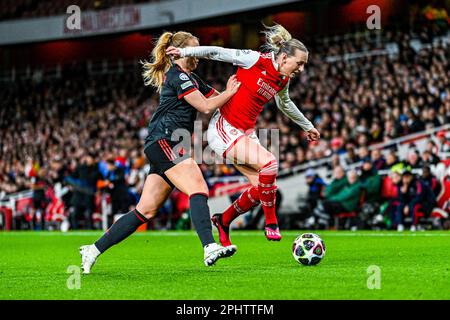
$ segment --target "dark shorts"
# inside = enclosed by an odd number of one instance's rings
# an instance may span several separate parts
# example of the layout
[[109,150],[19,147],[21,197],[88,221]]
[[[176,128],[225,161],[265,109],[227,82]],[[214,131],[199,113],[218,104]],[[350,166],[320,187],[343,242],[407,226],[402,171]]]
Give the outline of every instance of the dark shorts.
[[148,174],[156,174],[160,176],[173,188],[175,188],[173,184],[165,174],[166,171],[173,167],[180,162],[190,157],[189,155],[185,150],[180,144],[179,142],[174,142],[167,139],[161,139],[144,148],[144,152],[147,158],[150,163],[150,169]]

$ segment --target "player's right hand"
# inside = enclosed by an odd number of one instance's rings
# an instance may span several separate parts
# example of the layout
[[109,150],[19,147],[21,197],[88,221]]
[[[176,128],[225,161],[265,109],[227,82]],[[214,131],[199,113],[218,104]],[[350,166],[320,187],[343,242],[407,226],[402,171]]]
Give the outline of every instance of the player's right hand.
[[232,75],[228,80],[226,88],[226,91],[230,92],[233,95],[237,92],[241,84],[242,83],[238,81],[236,75]]
[[173,46],[169,46],[166,50],[166,54],[170,56],[175,59],[177,59],[181,57],[181,53],[180,49]]
[[308,141],[316,141],[320,139],[320,135],[319,131],[315,128],[312,129],[306,132],[306,136]]

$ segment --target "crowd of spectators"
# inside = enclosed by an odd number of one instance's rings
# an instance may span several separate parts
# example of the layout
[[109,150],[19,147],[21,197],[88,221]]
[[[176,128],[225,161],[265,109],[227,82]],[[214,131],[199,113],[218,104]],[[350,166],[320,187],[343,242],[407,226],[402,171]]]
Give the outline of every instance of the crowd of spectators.
[[[372,150],[371,154],[361,158],[359,162],[346,172],[340,163],[333,168],[332,178],[328,184],[314,169],[310,169],[305,173],[308,186],[306,213],[307,218],[303,226],[307,228],[327,228],[331,226],[339,228],[340,220],[334,218],[346,218],[346,226],[356,229],[361,228],[376,228],[404,230],[406,225],[413,231],[426,228],[450,229],[450,170],[442,172],[438,178],[431,168],[439,171],[436,165],[440,163],[440,158],[433,153],[434,158],[425,156],[436,146],[430,139],[426,151],[421,155],[412,146],[405,159],[401,161],[394,152],[388,151],[386,157],[377,149]],[[441,167],[446,167],[442,162]],[[360,149],[364,155],[366,152]]]
[[[35,83],[21,79],[2,90],[2,105],[0,125],[1,134],[0,185],[0,192],[11,193],[30,189],[37,190],[60,183],[65,186],[70,186],[70,191],[64,199],[66,207],[72,207],[76,215],[92,214],[94,195],[98,189],[108,190],[112,197],[118,193],[117,188],[126,183],[131,195],[130,201],[136,198],[142,188],[146,162],[142,152],[142,143],[150,116],[157,106],[157,98],[152,91],[144,87],[138,76],[130,72],[89,76],[85,67],[75,65],[64,69],[60,79],[44,79]],[[80,198],[89,198],[87,205],[77,204]],[[112,182],[97,185],[97,179]],[[114,165],[123,169],[125,173],[118,172]],[[100,174],[96,173],[94,169],[86,169],[86,167],[96,167]]]
[[[0,88],[0,196],[28,189],[34,189],[33,211],[41,211],[50,201],[46,187],[59,183],[64,191],[64,204],[73,218],[72,227],[77,227],[77,219],[90,216],[95,212],[99,194],[107,194],[113,206],[113,213],[124,211],[138,200],[148,167],[142,151],[147,124],[158,104],[158,96],[152,89],[143,86],[139,67],[121,72],[109,72],[99,75],[90,75],[85,63],[63,67],[60,78],[21,79]],[[300,129],[277,109],[273,102],[267,104],[257,124],[259,128],[280,129],[280,168],[284,169],[325,157],[333,157],[332,166],[345,166],[372,157],[375,169],[391,168],[397,162],[395,149],[383,158],[378,150],[369,154],[368,147],[372,144],[391,140],[405,135],[440,126],[450,122],[449,47],[441,43],[426,46],[416,53],[409,43],[412,37],[410,32],[392,31],[377,45],[382,46],[389,42],[398,43],[398,56],[375,56],[325,63],[326,57],[344,52],[354,52],[365,49],[357,38],[327,44],[305,41],[311,52],[305,71],[290,84],[290,96],[321,133],[321,141],[308,143]],[[235,71],[232,65],[203,61],[196,72],[217,89],[223,89],[227,77]],[[413,152],[409,158],[411,168],[422,168],[424,163],[439,163],[436,150],[448,153],[450,146],[443,132],[429,150],[421,155]],[[205,178],[236,175],[235,169],[229,165],[200,165]],[[177,209],[176,219],[186,210],[186,201],[177,193],[177,203],[169,202],[164,210],[170,213]],[[428,33],[419,36],[425,45],[433,43],[433,34]],[[205,129],[209,119],[202,114],[200,118]],[[88,199],[89,205],[76,199],[81,195]],[[85,219],[84,227],[92,227],[92,220]],[[163,222],[173,227],[173,216]],[[338,156],[346,153],[345,163],[341,163]],[[324,205],[329,209],[335,205],[331,202]],[[348,181],[361,179],[352,175]],[[122,198],[125,188],[127,197]],[[33,214],[31,220],[37,220]]]

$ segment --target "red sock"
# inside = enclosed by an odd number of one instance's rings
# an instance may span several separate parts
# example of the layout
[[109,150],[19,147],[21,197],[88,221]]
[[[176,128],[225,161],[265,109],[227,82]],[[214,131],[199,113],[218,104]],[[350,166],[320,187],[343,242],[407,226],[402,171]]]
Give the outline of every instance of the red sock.
[[275,183],[278,170],[278,164],[276,160],[272,160],[261,168],[259,171],[259,191],[260,199],[265,216],[266,220],[266,225],[277,224],[277,219],[275,210],[276,192],[277,187],[276,187]]
[[254,207],[259,204],[259,194],[258,187],[254,187],[252,186],[242,193],[238,199],[223,213],[222,218],[222,222],[225,226],[229,226],[234,219],[240,215],[248,211]]

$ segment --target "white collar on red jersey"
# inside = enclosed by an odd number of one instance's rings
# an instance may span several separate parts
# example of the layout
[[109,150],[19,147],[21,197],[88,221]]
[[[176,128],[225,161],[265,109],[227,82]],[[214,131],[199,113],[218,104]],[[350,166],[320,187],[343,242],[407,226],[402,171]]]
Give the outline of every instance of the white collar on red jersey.
[[[279,64],[276,61],[275,57],[275,53],[273,51],[271,52],[273,67],[274,65],[275,71],[276,69],[278,73],[279,72],[278,69]],[[285,76],[282,76],[283,79],[285,79]]]
[[278,71],[278,64],[275,59],[275,55],[273,51],[271,53],[272,58],[272,62],[275,69],[276,70]]

